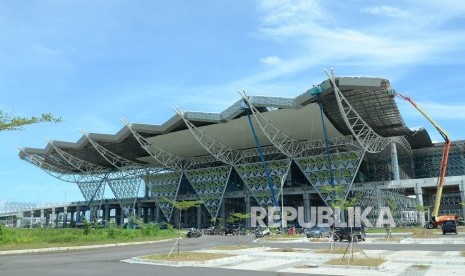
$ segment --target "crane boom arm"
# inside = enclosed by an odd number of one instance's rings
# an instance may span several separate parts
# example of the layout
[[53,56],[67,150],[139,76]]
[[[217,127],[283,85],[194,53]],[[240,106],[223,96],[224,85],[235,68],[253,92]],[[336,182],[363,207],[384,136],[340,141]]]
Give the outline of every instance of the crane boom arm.
[[394,95],[409,102],[430,122],[438,131],[445,141],[442,156],[439,177],[437,187],[436,198],[433,209],[432,215],[433,221],[440,222],[442,218],[438,217],[440,204],[441,203],[442,193],[446,175],[450,146],[450,139],[448,135],[444,129],[435,121],[417,104],[409,97],[400,94],[394,91]]

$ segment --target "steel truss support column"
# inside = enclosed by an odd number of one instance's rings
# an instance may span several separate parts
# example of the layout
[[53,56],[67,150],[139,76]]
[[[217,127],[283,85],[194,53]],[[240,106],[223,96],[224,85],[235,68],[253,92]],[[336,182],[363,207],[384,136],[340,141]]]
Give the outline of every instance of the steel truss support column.
[[239,164],[235,166],[236,170],[248,189],[248,190],[256,200],[260,206],[260,207],[265,208],[269,206],[273,206],[276,207],[275,201],[273,197],[279,198],[281,190],[281,181],[283,176],[288,174],[291,164],[291,159],[286,159],[282,160],[274,160],[266,162],[267,169],[270,175],[271,187],[279,193],[275,195],[272,194],[270,186],[268,183],[267,174],[263,165],[261,162],[246,164]]
[[347,100],[337,86],[333,71],[331,70],[331,75],[325,70],[335,94],[337,103],[343,119],[350,131],[363,148],[370,153],[377,153],[383,150],[388,145],[393,142],[401,144],[408,152],[412,152],[410,146],[405,137],[394,137],[386,138],[382,137],[375,132],[363,119]]
[[159,211],[161,210],[167,221],[170,221],[173,211],[173,207],[170,203],[165,201],[165,198],[171,201],[175,201],[177,197],[183,174],[180,172],[165,172],[167,173],[162,173],[147,175],[147,181],[151,187],[152,196],[155,200],[157,204],[157,221],[159,221]]
[[114,180],[108,180],[108,185],[117,199],[120,205],[123,210],[124,215],[129,216],[133,215],[136,202],[141,184],[142,178],[138,177],[127,178]]
[[[89,133],[81,129],[81,131],[100,155],[113,166],[120,171],[133,173],[133,177],[129,177],[117,179],[108,180],[108,185],[118,200],[125,214],[128,216],[132,213],[140,186],[139,179],[145,171],[145,169],[141,169],[142,164],[137,163],[122,157],[105,148],[92,139]],[[132,196],[134,202],[129,202],[130,200],[128,196]]]
[[232,166],[222,166],[218,167],[206,168],[185,171],[186,176],[200,199],[213,219],[217,218],[220,207],[232,169]]

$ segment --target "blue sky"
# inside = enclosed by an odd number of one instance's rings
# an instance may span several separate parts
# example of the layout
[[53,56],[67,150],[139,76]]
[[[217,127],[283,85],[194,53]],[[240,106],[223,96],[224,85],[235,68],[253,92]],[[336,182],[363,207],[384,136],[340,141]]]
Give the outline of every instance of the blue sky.
[[[387,78],[396,90],[412,97],[443,126],[454,140],[465,139],[465,97],[463,91],[465,84],[465,2],[459,0],[387,1],[177,1],[134,1],[124,0],[102,1],[0,1],[0,109],[17,116],[27,116],[50,112],[64,120],[59,124],[37,124],[20,131],[0,132],[0,210],[5,201],[40,203],[83,200],[76,185],[59,181],[19,158],[16,146],[45,148],[44,135],[53,140],[76,141],[81,137],[80,128],[93,132],[114,134],[122,128],[121,116],[132,122],[161,124],[174,115],[172,107],[177,106],[184,110],[220,112],[239,99],[237,91],[245,89],[249,95],[262,95],[295,97],[326,78],[323,69],[333,67],[337,76],[373,76]],[[434,140],[441,141],[441,137],[418,112],[406,103],[397,101],[408,127],[425,126]]]

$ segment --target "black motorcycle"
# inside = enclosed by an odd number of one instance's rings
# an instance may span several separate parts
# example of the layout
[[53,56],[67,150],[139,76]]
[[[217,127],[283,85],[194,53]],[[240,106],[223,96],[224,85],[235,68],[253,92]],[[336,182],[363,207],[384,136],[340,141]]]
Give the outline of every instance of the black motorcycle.
[[271,235],[271,232],[269,228],[257,228],[255,231],[255,237],[257,238],[261,238],[268,235]]
[[202,235],[201,231],[195,228],[189,228],[189,229],[186,236],[188,237],[186,238],[197,238],[202,236]]

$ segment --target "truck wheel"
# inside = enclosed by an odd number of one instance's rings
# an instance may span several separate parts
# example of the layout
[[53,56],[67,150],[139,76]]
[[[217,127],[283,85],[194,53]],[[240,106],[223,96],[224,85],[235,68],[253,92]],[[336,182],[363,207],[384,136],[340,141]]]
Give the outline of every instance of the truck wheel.
[[434,227],[434,226],[431,222],[427,224],[426,228],[429,229],[433,229]]

